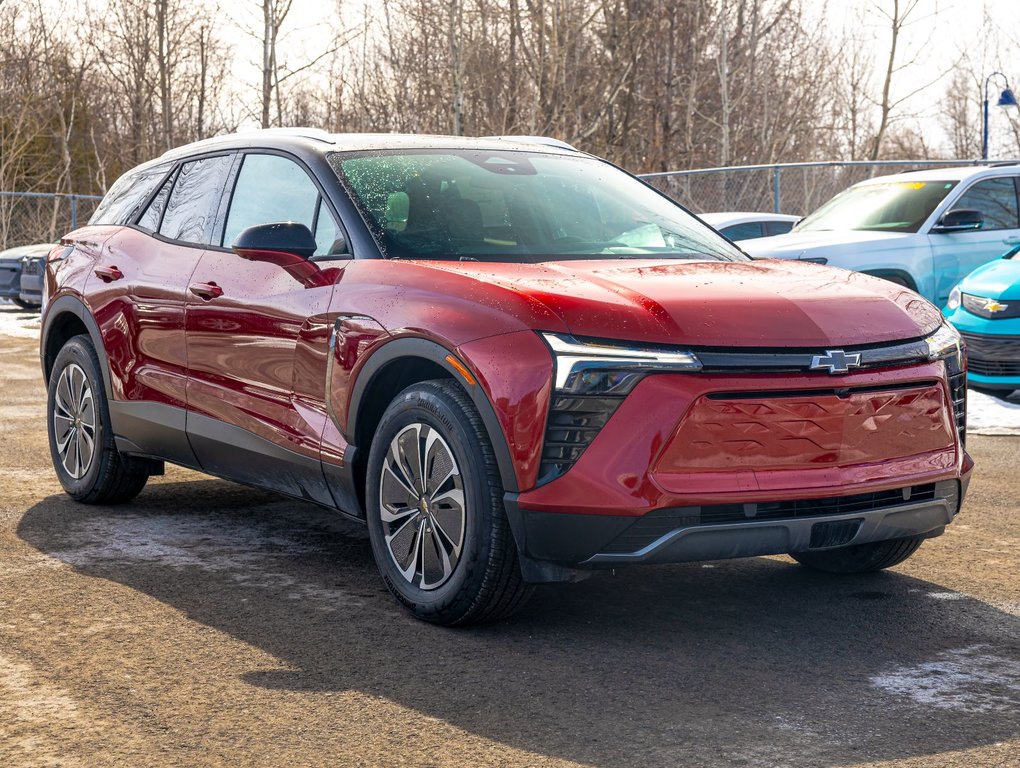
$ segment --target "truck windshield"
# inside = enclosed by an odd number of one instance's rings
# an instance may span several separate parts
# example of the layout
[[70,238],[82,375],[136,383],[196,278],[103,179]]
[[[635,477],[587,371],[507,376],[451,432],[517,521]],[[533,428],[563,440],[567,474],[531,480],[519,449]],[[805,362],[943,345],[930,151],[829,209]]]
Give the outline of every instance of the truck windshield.
[[916,232],[950,191],[957,185],[957,181],[905,181],[869,182],[856,185],[835,196],[801,221],[792,231],[801,232],[837,230],[869,230],[899,232]]
[[529,262],[558,261],[568,259],[684,259],[744,261],[747,257],[708,226],[641,182],[609,164],[589,157],[522,151],[440,149],[436,150],[405,150],[332,154],[329,160],[356,203],[383,256],[390,258]]

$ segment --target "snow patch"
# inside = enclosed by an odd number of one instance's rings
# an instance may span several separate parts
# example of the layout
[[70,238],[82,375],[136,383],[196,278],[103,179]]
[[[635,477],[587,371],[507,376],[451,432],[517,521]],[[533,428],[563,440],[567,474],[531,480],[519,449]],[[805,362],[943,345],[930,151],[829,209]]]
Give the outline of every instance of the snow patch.
[[19,307],[12,302],[0,299],[0,336],[5,336],[17,338],[25,338],[38,339],[41,331],[41,319],[39,309],[25,310]]
[[969,434],[994,435],[1020,435],[1020,399],[1015,393],[1006,399],[997,397],[970,389],[968,393],[967,430]]
[[67,541],[74,542],[70,547],[50,554],[59,561],[82,568],[109,563],[133,565],[150,564],[178,569],[191,569],[227,575],[234,583],[247,588],[273,590],[283,593],[287,599],[311,601],[324,611],[334,610],[339,606],[358,606],[362,603],[348,592],[334,587],[329,588],[303,581],[279,569],[281,561],[322,551],[316,546],[233,519],[218,520],[168,515],[121,515],[110,518],[94,518],[72,522],[67,525]]
[[977,645],[942,653],[937,660],[911,666],[902,666],[869,679],[872,685],[890,695],[909,699],[923,706],[969,713],[1014,712],[1020,709],[1020,660],[996,655],[987,646]]

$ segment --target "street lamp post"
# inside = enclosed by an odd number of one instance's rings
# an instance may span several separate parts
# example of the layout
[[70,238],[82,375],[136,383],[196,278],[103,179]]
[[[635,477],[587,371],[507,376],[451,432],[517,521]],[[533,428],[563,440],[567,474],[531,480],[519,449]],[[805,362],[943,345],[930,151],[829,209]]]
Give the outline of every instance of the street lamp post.
[[997,102],[997,106],[1003,107],[1018,106],[1018,102],[1016,96],[1010,87],[1008,80],[1003,73],[997,71],[990,74],[986,79],[984,85],[983,118],[982,159],[987,160],[989,148],[989,95],[988,91],[990,82],[997,75],[1002,77],[1007,87],[1001,93]]

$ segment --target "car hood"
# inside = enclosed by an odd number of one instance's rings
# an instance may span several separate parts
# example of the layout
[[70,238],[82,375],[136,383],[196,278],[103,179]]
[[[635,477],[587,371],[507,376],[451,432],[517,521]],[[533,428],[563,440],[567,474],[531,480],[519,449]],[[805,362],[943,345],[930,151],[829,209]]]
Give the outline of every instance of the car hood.
[[908,244],[911,238],[917,237],[915,233],[848,230],[837,231],[820,231],[794,232],[745,242],[741,244],[742,249],[754,258],[785,258],[790,259],[809,258],[825,254],[858,250],[861,245],[871,250],[897,247]]
[[647,261],[576,261],[539,264],[431,263],[435,267],[494,286],[545,305],[576,336],[698,346],[795,347],[845,346],[920,337],[935,330],[942,320],[938,309],[912,291],[866,275],[804,263],[785,261],[737,262],[663,260]]
[[1020,261],[1013,259],[999,259],[980,266],[964,278],[958,286],[962,292],[983,297],[1001,299],[1020,300]]

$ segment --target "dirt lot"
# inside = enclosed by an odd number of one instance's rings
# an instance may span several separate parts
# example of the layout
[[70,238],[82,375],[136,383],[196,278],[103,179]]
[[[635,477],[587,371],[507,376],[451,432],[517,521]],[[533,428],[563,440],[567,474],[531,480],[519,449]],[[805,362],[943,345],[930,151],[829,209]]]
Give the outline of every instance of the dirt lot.
[[473,630],[444,630],[421,624],[404,615],[382,589],[364,532],[315,507],[171,468],[128,507],[80,507],[66,500],[51,472],[45,438],[43,392],[32,337],[0,335],[0,458],[0,766],[247,766],[376,765],[817,766],[822,765],[1019,766],[1020,751],[1020,437],[973,437],[969,445],[979,465],[963,515],[949,531],[894,571],[866,577],[822,577],[778,558],[629,570],[542,591],[523,615],[507,623]]

